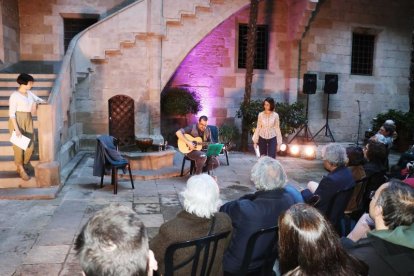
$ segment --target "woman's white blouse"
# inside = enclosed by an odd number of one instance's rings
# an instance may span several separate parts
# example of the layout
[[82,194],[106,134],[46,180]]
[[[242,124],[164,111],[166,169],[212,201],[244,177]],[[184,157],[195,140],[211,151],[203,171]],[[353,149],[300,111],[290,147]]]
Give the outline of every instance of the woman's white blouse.
[[11,94],[11,95],[9,99],[9,117],[12,118],[16,118],[15,113],[18,112],[31,112],[32,105],[35,101],[35,98],[33,94],[29,91],[27,91],[27,96],[26,96],[21,93],[17,91],[16,91]]
[[259,137],[259,136],[265,139],[270,139],[274,137],[276,137],[278,146],[282,144],[282,137],[280,129],[280,125],[279,116],[276,112],[273,112],[269,114],[265,114],[264,112],[260,112],[258,116],[257,127],[252,138],[254,143],[258,143]]

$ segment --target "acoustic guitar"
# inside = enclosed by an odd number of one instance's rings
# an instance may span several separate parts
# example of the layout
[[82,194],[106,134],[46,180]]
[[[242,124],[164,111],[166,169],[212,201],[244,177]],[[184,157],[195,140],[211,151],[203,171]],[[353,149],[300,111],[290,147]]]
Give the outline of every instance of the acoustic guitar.
[[186,154],[191,152],[194,150],[198,150],[198,151],[202,150],[203,146],[205,146],[211,144],[211,142],[203,142],[201,137],[194,137],[188,134],[184,134],[184,137],[188,140],[192,142],[195,147],[193,150],[190,149],[185,141],[181,139],[178,139],[178,148],[181,153]]

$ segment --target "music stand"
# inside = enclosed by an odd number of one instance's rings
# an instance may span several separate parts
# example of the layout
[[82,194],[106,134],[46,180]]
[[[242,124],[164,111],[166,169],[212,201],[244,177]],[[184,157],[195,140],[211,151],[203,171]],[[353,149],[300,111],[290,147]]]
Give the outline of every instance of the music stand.
[[330,97],[330,93],[328,93],[328,98],[326,112],[326,122],[324,126],[312,137],[312,140],[321,132],[325,129],[325,136],[330,138],[332,142],[335,142],[335,140],[331,131],[329,124],[329,109]]
[[[221,144],[218,143],[214,144],[209,144],[207,150],[206,155],[208,159],[206,160],[211,163],[209,159],[213,156],[218,156],[222,150],[224,146],[224,144]],[[210,172],[211,170],[212,174],[213,176],[214,174],[213,169],[211,164]]]
[[304,131],[304,136],[300,136],[303,137],[309,142],[309,141],[313,141],[316,145],[316,143],[314,140],[311,132],[308,125],[308,114],[309,98],[309,94],[307,94],[306,105],[306,121],[296,133],[288,142],[289,145],[299,134],[303,129]]

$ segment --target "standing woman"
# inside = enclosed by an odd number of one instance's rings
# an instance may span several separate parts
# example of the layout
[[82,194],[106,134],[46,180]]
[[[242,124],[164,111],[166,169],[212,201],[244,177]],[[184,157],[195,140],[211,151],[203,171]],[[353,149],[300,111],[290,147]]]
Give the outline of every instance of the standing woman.
[[259,145],[260,154],[261,156],[266,155],[273,158],[276,158],[276,151],[282,143],[282,137],[280,127],[279,115],[274,111],[275,105],[273,98],[269,97],[263,101],[263,105],[264,111],[260,112],[258,116],[257,127],[252,138],[255,148]]
[[35,101],[36,97],[30,91],[34,82],[34,78],[30,75],[23,73],[18,76],[17,81],[19,85],[18,90],[12,93],[9,99],[9,128],[11,134],[15,130],[17,138],[23,135],[31,139],[28,149],[24,150],[13,144],[14,159],[17,169],[17,171],[22,179],[26,181],[30,179],[25,169],[29,170],[33,170],[33,168],[29,162],[33,152],[34,146],[34,135],[32,115],[36,115],[36,105]]

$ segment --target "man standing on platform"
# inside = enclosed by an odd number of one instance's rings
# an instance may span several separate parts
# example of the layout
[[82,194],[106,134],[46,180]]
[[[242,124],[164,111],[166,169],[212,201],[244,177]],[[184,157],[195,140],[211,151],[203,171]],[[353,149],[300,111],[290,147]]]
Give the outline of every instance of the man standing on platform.
[[185,155],[191,160],[195,161],[196,174],[200,174],[204,171],[215,169],[219,166],[219,160],[214,156],[207,158],[206,153],[207,152],[195,150],[195,146],[192,141],[187,139],[184,134],[188,134],[195,138],[197,137],[201,137],[203,142],[212,142],[211,137],[211,132],[208,126],[208,120],[207,116],[203,116],[199,117],[198,123],[180,129],[176,132],[176,136],[181,140],[185,142],[191,151]]

